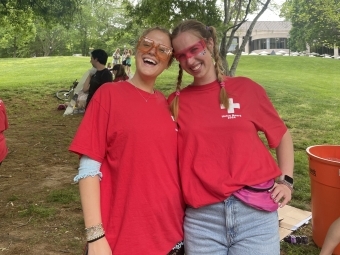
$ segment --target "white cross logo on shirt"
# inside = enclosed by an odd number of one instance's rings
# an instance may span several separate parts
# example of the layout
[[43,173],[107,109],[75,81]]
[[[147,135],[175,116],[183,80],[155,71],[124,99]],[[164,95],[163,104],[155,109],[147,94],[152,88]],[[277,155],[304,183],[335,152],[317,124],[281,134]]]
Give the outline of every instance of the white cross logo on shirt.
[[[234,110],[235,108],[240,109],[240,104],[238,103],[233,103],[233,98],[229,98],[229,104],[228,113],[232,113],[236,112]],[[222,103],[221,105],[221,109],[225,109],[224,105]]]
[[233,98],[229,98],[229,104],[228,113],[232,113],[236,112],[234,110],[235,108],[240,109],[240,104],[238,103],[233,103]]

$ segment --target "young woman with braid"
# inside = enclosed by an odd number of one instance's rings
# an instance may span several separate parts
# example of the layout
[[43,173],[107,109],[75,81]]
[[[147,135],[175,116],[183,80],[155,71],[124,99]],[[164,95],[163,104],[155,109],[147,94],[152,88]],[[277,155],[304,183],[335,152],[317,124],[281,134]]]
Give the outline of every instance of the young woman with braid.
[[180,185],[178,166],[177,141],[176,123],[172,119],[166,99],[162,93],[154,89],[156,79],[165,69],[169,67],[173,59],[170,35],[167,30],[156,27],[144,32],[139,39],[135,53],[136,72],[130,80],[103,84],[95,93],[87,109],[70,148],[74,152],[81,156],[78,176],[74,178],[79,183],[79,187],[88,244],[88,255],[134,255],[138,254],[157,255],[183,255],[183,223],[185,206]]
[[[260,255],[280,255],[277,207],[286,205],[291,199],[293,187],[292,182],[294,160],[292,140],[287,128],[281,119],[261,86],[248,78],[242,77],[224,77],[219,54],[215,28],[194,20],[187,20],[175,27],[172,33],[172,42],[175,57],[179,63],[179,71],[177,89],[169,98],[174,117],[178,125],[179,164],[184,197],[187,206],[184,224],[184,233],[185,255],[213,254],[218,255],[241,255],[245,254]],[[277,163],[259,137],[258,132],[265,134],[270,147],[276,149]],[[181,85],[183,69],[193,77],[193,83],[181,90]]]

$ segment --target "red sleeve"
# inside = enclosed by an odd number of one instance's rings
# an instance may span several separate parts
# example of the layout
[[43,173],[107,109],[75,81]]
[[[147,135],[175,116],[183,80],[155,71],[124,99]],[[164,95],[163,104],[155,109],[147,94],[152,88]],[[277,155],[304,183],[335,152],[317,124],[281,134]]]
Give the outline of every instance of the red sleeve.
[[102,162],[105,156],[107,149],[107,129],[110,115],[107,109],[110,102],[110,94],[105,92],[100,88],[96,92],[89,105],[86,111],[82,121],[70,146],[69,150],[80,155],[85,155],[99,162]]
[[255,112],[256,113],[254,117],[255,123],[257,129],[263,132],[267,138],[268,144],[271,148],[276,148],[280,143],[283,136],[286,132],[287,128],[283,121],[274,107],[269,98],[264,88],[257,84],[256,89],[257,104],[258,106]]
[[8,129],[8,121],[6,111],[6,109],[1,99],[0,102],[0,132],[2,132]]
[[175,97],[175,92],[174,92],[169,95],[167,100],[169,105],[170,105],[172,101]]

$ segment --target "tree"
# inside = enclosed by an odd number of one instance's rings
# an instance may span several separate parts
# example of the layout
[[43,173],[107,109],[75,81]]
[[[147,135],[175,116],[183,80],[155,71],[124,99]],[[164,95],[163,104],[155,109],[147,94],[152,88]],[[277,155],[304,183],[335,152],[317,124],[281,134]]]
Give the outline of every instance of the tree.
[[70,30],[75,30],[77,31],[73,36],[70,43],[74,49],[78,49],[84,55],[88,54],[90,48],[101,48],[107,51],[108,53],[112,51],[117,47],[123,45],[132,40],[131,37],[127,36],[126,30],[127,24],[131,18],[125,16],[125,10],[122,6],[122,1],[118,0],[114,1],[110,0],[84,0],[80,12],[76,15]]
[[[228,76],[234,76],[242,53],[244,50],[246,44],[249,40],[256,22],[268,7],[271,1],[272,0],[266,0],[263,4],[261,1],[249,0],[238,0],[234,1],[228,0],[224,0],[224,19],[223,23],[224,25],[223,29],[220,54],[225,72]],[[247,19],[248,15],[252,14],[258,12],[248,29],[241,45],[237,50],[235,56],[235,57],[230,69],[227,60],[227,52],[231,45],[236,32],[239,28]]]
[[126,5],[128,16],[133,17],[133,21],[145,28],[157,25],[169,28],[173,27],[183,19],[196,19],[206,24],[217,25],[221,24],[222,16],[221,10],[217,6],[217,0],[141,0],[135,6],[132,0],[124,0],[124,4]]
[[[143,27],[149,27],[155,25],[161,25],[170,28],[175,26],[179,21],[190,18],[198,20],[207,25],[211,25],[216,27],[219,33],[222,38],[220,47],[222,60],[226,75],[234,76],[242,51],[250,37],[255,23],[267,8],[271,0],[267,0],[263,2],[259,0],[224,0],[221,7],[218,3],[222,1],[210,0],[142,0],[135,5],[130,0],[123,0],[127,5],[127,12]],[[230,69],[226,58],[226,54],[232,42],[234,35],[237,30],[247,19],[248,15],[258,13],[252,24],[248,30],[242,45],[237,53]]]
[[70,21],[75,13],[79,8],[82,2],[82,0],[30,0],[0,0],[0,16],[5,16],[9,15],[11,11],[15,10],[16,11],[28,11],[26,10],[32,11],[34,15],[42,17],[47,21],[51,21],[51,20],[60,22],[65,24]]
[[38,19],[35,22],[36,29],[37,31],[34,44],[31,45],[34,50],[34,56],[50,56],[53,52],[60,53],[56,55],[66,55],[67,50],[66,49],[68,30],[60,24],[47,24],[44,20]]
[[335,45],[340,46],[340,0],[287,0],[284,4],[281,11],[281,15],[292,22],[291,39],[293,47],[299,48],[307,43],[310,45],[317,44],[332,47]]
[[9,55],[13,57],[17,57],[19,53],[19,55],[25,55],[24,51],[25,47],[29,42],[34,41],[35,34],[36,30],[33,21],[33,13],[29,11],[15,10],[10,10],[6,17],[2,19],[0,31],[0,48],[7,49],[5,55]]

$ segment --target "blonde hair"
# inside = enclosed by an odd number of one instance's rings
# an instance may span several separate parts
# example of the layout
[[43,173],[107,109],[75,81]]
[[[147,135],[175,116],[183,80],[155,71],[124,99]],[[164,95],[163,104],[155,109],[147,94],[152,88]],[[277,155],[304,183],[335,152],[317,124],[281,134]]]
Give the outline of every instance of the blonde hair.
[[[213,40],[214,44],[213,52],[211,52],[215,62],[214,66],[217,79],[221,86],[219,97],[220,104],[224,106],[228,110],[229,104],[228,96],[225,87],[223,78],[224,76],[224,72],[221,59],[219,53],[217,35],[216,29],[212,26],[206,26],[202,23],[196,20],[186,20],[177,25],[174,29],[171,35],[172,40],[176,38],[180,33],[185,32],[191,32],[198,37],[206,40],[207,42],[210,38]],[[179,63],[179,72],[177,80],[176,89],[176,94],[170,105],[170,108],[175,119],[177,120],[178,116],[179,108],[179,92],[181,87],[183,72],[181,65]]]
[[[136,45],[135,46],[135,54],[138,50],[138,46],[139,42],[142,37],[146,37],[150,32],[154,31],[158,31],[162,32],[168,36],[171,43],[171,35],[169,31],[167,29],[157,26],[154,27],[150,28],[143,31],[138,40]],[[174,59],[172,54],[169,59],[168,66],[169,67],[170,67]]]

